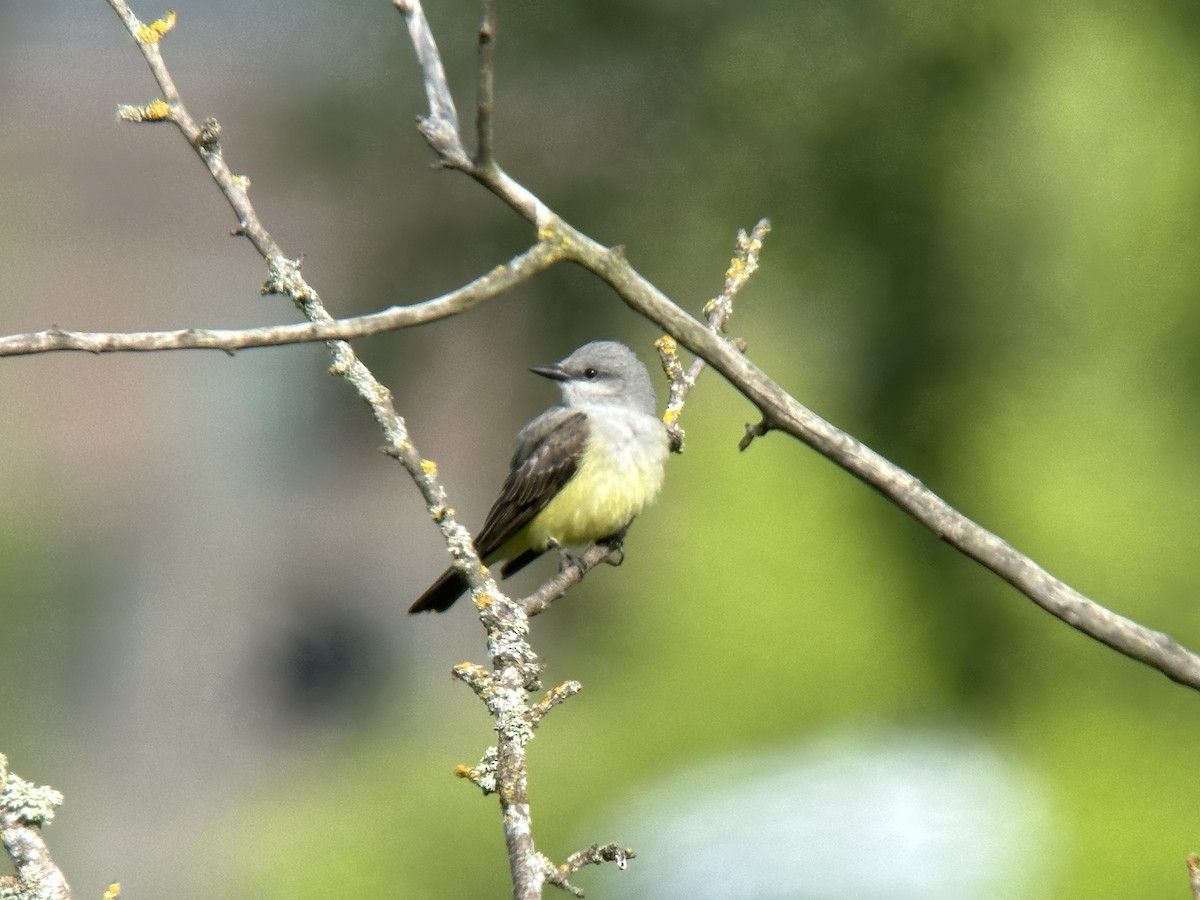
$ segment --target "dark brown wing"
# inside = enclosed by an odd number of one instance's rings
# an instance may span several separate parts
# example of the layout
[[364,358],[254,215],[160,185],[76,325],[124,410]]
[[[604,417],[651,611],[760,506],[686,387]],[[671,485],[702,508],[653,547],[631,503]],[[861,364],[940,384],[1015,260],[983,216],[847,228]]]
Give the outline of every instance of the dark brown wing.
[[488,557],[513,537],[557,495],[574,474],[587,442],[589,427],[585,413],[558,407],[544,413],[524,428],[518,437],[519,444],[512,468],[475,541],[477,551],[482,558]]
[[[558,493],[574,474],[588,438],[588,425],[585,413],[556,407],[539,416],[524,427],[518,435],[518,446],[513,458],[511,471],[475,540],[476,551],[482,560],[488,558],[521,530]],[[467,582],[451,567],[410,607],[409,612],[445,611],[467,590]],[[507,576],[535,559],[542,552],[529,550],[502,567],[502,576]]]

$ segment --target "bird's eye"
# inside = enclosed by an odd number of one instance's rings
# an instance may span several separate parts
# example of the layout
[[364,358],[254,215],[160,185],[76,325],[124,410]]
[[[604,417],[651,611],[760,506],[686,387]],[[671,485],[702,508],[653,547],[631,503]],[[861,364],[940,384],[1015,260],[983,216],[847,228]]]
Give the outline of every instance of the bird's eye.
[[599,375],[598,370],[592,367],[590,367],[584,370],[584,377],[590,380],[594,379]]

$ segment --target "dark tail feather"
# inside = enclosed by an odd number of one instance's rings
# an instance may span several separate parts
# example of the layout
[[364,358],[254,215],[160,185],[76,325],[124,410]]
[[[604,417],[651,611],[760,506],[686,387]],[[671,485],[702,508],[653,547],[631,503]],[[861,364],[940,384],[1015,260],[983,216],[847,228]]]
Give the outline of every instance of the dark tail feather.
[[434,584],[423,593],[409,609],[409,614],[427,611],[443,612],[450,608],[455,602],[468,588],[467,582],[452,568],[445,571]]
[[[468,582],[452,568],[446,570],[432,586],[426,590],[409,609],[409,614],[427,611],[443,612],[450,608],[469,588]],[[529,549],[507,561],[500,567],[500,577],[504,579],[520,570],[542,555],[546,551]]]
[[500,570],[502,579],[507,578],[511,575],[519,571],[539,557],[546,551],[540,550],[527,549],[519,555],[508,560],[502,565]]

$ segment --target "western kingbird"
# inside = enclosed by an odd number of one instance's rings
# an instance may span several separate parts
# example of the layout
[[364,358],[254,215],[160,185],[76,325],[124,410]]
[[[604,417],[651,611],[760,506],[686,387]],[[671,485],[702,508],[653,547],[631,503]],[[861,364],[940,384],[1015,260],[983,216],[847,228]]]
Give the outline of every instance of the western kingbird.
[[[585,544],[620,534],[643,508],[655,498],[661,488],[668,451],[667,431],[656,413],[656,398],[647,368],[627,346],[617,342],[601,341],[587,343],[558,363],[531,367],[532,372],[559,382],[564,401],[536,417],[519,431],[511,470],[474,543],[478,555],[487,565],[502,559],[501,578],[512,575],[552,547]],[[451,567],[410,608],[409,613],[431,610],[445,611],[468,589],[468,582]]]

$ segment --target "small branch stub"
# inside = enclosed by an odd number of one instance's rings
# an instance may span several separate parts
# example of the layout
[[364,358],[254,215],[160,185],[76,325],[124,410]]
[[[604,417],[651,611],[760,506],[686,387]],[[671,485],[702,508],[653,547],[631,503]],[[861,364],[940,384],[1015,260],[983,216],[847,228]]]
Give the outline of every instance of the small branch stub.
[[745,433],[739,442],[738,447],[739,451],[744,452],[756,438],[765,436],[773,427],[765,417],[760,422],[752,424],[748,423],[745,428]]
[[479,764],[473,768],[461,764],[455,767],[454,772],[456,776],[470,781],[480,788],[485,796],[497,792],[497,781],[496,777],[498,754],[498,747],[492,746],[486,750]]
[[198,151],[210,155],[220,155],[220,141],[221,128],[220,124],[215,118],[209,117],[202,124],[199,131],[194,139],[194,145]]
[[174,108],[164,100],[160,98],[144,106],[125,104],[118,105],[117,110],[118,118],[122,121],[141,123],[152,123],[174,121]]
[[559,705],[582,690],[581,682],[570,680],[548,691],[544,697],[530,709],[530,715],[533,726],[536,728],[544,717],[550,710]]

